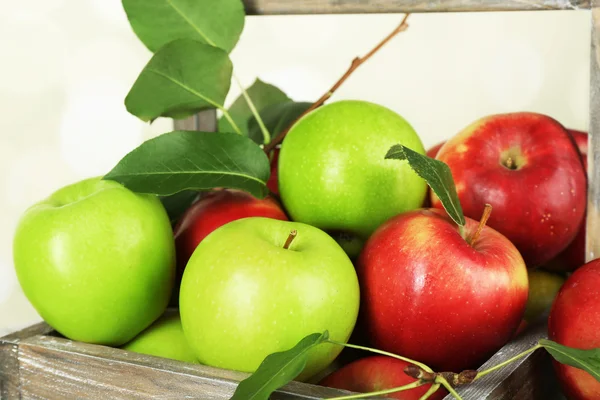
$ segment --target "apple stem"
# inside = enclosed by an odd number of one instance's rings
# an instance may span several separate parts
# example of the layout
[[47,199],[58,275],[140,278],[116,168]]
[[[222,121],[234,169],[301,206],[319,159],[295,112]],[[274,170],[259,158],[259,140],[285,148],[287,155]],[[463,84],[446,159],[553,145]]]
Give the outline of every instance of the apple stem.
[[489,218],[492,211],[492,207],[490,204],[486,204],[485,207],[483,214],[480,221],[477,229],[473,235],[470,240],[470,244],[473,245],[478,238],[486,223]]
[[301,118],[310,112],[324,104],[357,68],[372,56],[394,37],[401,32],[405,31],[408,27],[407,20],[410,13],[406,13],[404,17],[399,25],[387,36],[380,42],[368,53],[362,57],[357,57],[353,59],[349,68],[339,80],[324,94],[297,118],[264,147],[264,152],[268,154],[275,148],[277,144],[281,143],[292,126]]
[[289,247],[294,239],[297,235],[297,231],[296,230],[292,230],[289,235],[283,247],[285,249],[289,249]]

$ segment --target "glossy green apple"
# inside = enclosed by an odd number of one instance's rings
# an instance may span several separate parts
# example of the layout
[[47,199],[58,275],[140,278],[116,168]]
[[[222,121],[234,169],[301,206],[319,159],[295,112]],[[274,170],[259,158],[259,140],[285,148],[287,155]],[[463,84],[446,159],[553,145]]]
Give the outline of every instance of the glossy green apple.
[[[179,303],[183,330],[200,363],[217,367],[247,372],[253,372],[268,354],[291,348],[306,335],[327,330],[333,340],[344,342],[348,340],[356,322],[360,299],[358,281],[354,267],[347,255],[334,239],[318,228],[304,224],[261,217],[250,217],[228,223],[215,230],[200,243],[187,264],[181,283]],[[305,368],[297,380],[303,380],[317,373],[331,363],[341,350],[340,346],[325,344],[313,348]],[[298,231],[288,249],[283,246],[292,230]]]
[[125,345],[121,347],[126,350],[185,362],[198,363],[198,362],[184,335],[178,310],[167,310],[162,316],[146,329]]
[[73,340],[115,346],[126,343],[157,319],[165,311],[173,285],[175,266],[175,249],[171,226],[164,207],[155,196],[134,193],[117,182],[91,178],[64,187],[26,211],[20,220],[15,233],[13,245],[14,264],[19,282],[26,296],[43,319],[61,334]]
[[426,154],[419,136],[406,120],[388,108],[364,101],[345,100],[328,104],[308,114],[294,125],[283,141],[279,158],[278,171],[280,196],[292,220],[306,223],[326,230],[347,231],[360,235],[365,239],[381,224],[396,214],[421,207],[425,198],[427,183],[415,173],[406,162],[384,159],[388,151],[394,144],[402,144],[421,154]]

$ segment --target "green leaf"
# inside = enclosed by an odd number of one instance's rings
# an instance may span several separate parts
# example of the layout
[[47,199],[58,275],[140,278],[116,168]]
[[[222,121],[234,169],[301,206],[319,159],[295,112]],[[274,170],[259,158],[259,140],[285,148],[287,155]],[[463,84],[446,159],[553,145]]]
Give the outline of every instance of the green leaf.
[[[270,105],[287,101],[291,101],[286,94],[275,86],[264,82],[257,78],[255,81],[246,91],[254,104],[259,111]],[[252,113],[245,98],[241,94],[232,104],[228,110],[233,120],[239,127],[243,134],[248,134],[248,123],[252,115]],[[222,116],[218,122],[218,130],[221,132],[232,132],[232,125]],[[261,137],[260,143],[262,144],[262,133],[260,133]]]
[[162,196],[160,199],[170,219],[171,224],[175,224],[183,214],[191,205],[196,199],[200,194],[196,191],[186,190],[174,194],[169,196]]
[[125,105],[130,113],[145,121],[151,121],[160,116],[176,118],[184,118],[194,114],[200,110],[212,108],[222,108],[225,99],[230,87],[232,72],[232,64],[226,52],[220,49],[189,39],[180,39],[165,45],[155,54],[142,71],[125,99]]
[[463,212],[456,190],[451,171],[447,164],[416,152],[402,145],[393,145],[384,158],[388,159],[407,160],[412,169],[420,176],[424,179],[439,198],[450,217],[460,226],[464,226],[466,221]]
[[244,6],[241,0],[123,0],[122,3],[132,28],[135,33],[148,49],[154,52],[164,45],[174,40],[186,38],[193,39],[222,49],[229,52],[233,49],[238,41],[244,26],[245,18]]
[[[291,124],[305,111],[313,104],[309,102],[298,102],[288,101],[288,102],[273,104],[261,109],[259,113],[271,135],[274,138]],[[256,120],[253,116],[248,123],[248,136],[257,143],[262,144],[263,140],[262,132]]]
[[324,331],[326,332],[310,334],[297,343],[294,347],[286,351],[271,354],[266,357],[255,372],[247,378],[241,381],[235,391],[231,400],[268,400],[271,393],[290,382],[300,374],[305,367],[310,350],[314,347],[324,342],[328,339],[328,331]]
[[597,348],[585,350],[567,347],[559,344],[550,340],[542,339],[538,342],[551,354],[554,359],[560,363],[584,370],[594,377],[598,381],[600,381],[600,348]]
[[246,137],[237,134],[190,131],[174,131],[146,141],[123,158],[104,178],[120,182],[135,192],[155,194],[161,196],[168,196],[186,190],[209,190],[217,187],[234,188],[246,191],[258,198],[263,198],[269,193],[266,184],[270,174],[270,165],[267,157],[257,145]]

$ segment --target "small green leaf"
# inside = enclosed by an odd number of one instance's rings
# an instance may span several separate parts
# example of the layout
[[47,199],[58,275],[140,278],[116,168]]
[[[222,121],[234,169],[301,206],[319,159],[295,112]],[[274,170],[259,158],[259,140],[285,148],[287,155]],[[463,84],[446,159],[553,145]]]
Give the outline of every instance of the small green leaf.
[[554,359],[560,363],[584,370],[594,377],[598,381],[600,381],[600,348],[585,350],[567,347],[546,339],[542,339],[538,342],[551,354]]
[[451,171],[447,164],[443,162],[418,153],[402,145],[393,145],[384,158],[388,159],[407,160],[412,169],[420,176],[424,179],[439,198],[450,217],[460,226],[464,226],[466,221],[463,212],[456,190]]
[[154,52],[164,45],[174,40],[186,38],[193,39],[220,48],[229,52],[233,49],[238,41],[244,26],[245,18],[244,6],[241,0],[123,0],[122,3],[132,28],[135,33],[148,49]]
[[171,224],[175,224],[183,214],[190,206],[196,199],[200,194],[196,191],[186,190],[167,196],[162,196],[160,199],[170,219]]
[[286,351],[271,354],[266,357],[255,372],[247,378],[240,382],[230,400],[268,400],[271,393],[290,382],[295,378],[304,370],[310,350],[317,345],[325,342],[328,338],[328,331],[324,331],[326,332],[310,334],[297,343],[294,347]]
[[[288,102],[273,104],[261,109],[259,113],[272,136],[274,138],[291,124],[305,111],[313,104],[309,102],[298,102],[288,101]],[[260,128],[255,118],[251,117],[248,123],[248,136],[257,143],[262,144],[263,138]]]
[[270,165],[267,157],[257,145],[246,137],[232,133],[220,133],[189,131],[173,131],[146,141],[123,158],[104,178],[119,182],[136,192],[168,196],[186,190],[202,191],[220,187],[244,190],[258,198],[263,198],[269,193],[266,184],[270,174]]
[[[264,82],[257,78],[255,81],[246,91],[254,104],[259,111],[272,104],[291,101],[286,94],[275,86]],[[232,104],[228,110],[233,120],[239,127],[243,134],[248,134],[248,123],[252,115],[252,113],[245,98],[241,94]],[[218,122],[218,130],[221,132],[232,132],[232,125],[222,116]],[[260,144],[262,144],[262,133],[259,132],[261,136]]]
[[184,118],[194,114],[203,109],[216,108],[222,108],[230,86],[232,74],[232,64],[226,52],[220,49],[189,39],[181,39],[169,43],[163,47],[155,54],[142,71],[125,99],[125,105],[130,113],[145,121],[151,121],[160,116],[175,118]]

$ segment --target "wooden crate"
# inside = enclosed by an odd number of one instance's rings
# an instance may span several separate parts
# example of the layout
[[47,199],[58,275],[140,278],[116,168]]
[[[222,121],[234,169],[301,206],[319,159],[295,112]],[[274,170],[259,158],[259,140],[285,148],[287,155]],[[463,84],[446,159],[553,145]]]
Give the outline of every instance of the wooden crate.
[[[120,349],[71,341],[60,336],[43,322],[0,339],[0,399],[184,399],[228,399],[233,393],[238,382],[245,378],[247,374],[134,353]],[[600,109],[599,29],[600,25],[600,0],[340,0],[245,0],[247,15],[438,12],[589,9],[593,22],[591,56],[591,76],[588,172],[589,178],[587,225],[587,260],[600,256],[600,240],[596,240],[594,233],[600,230],[600,168],[594,161],[596,155],[600,155],[600,114],[593,112]],[[545,400],[562,399],[551,366],[550,357],[545,351],[539,350],[458,390],[464,400],[536,399]],[[507,344],[486,362],[480,369],[491,367],[529,348],[541,338],[547,337],[546,320],[541,319],[517,339]],[[349,393],[312,384],[293,382],[273,394],[273,400],[329,398]],[[216,114],[212,109],[185,120],[175,121],[175,129],[189,129],[214,130],[216,126]]]

